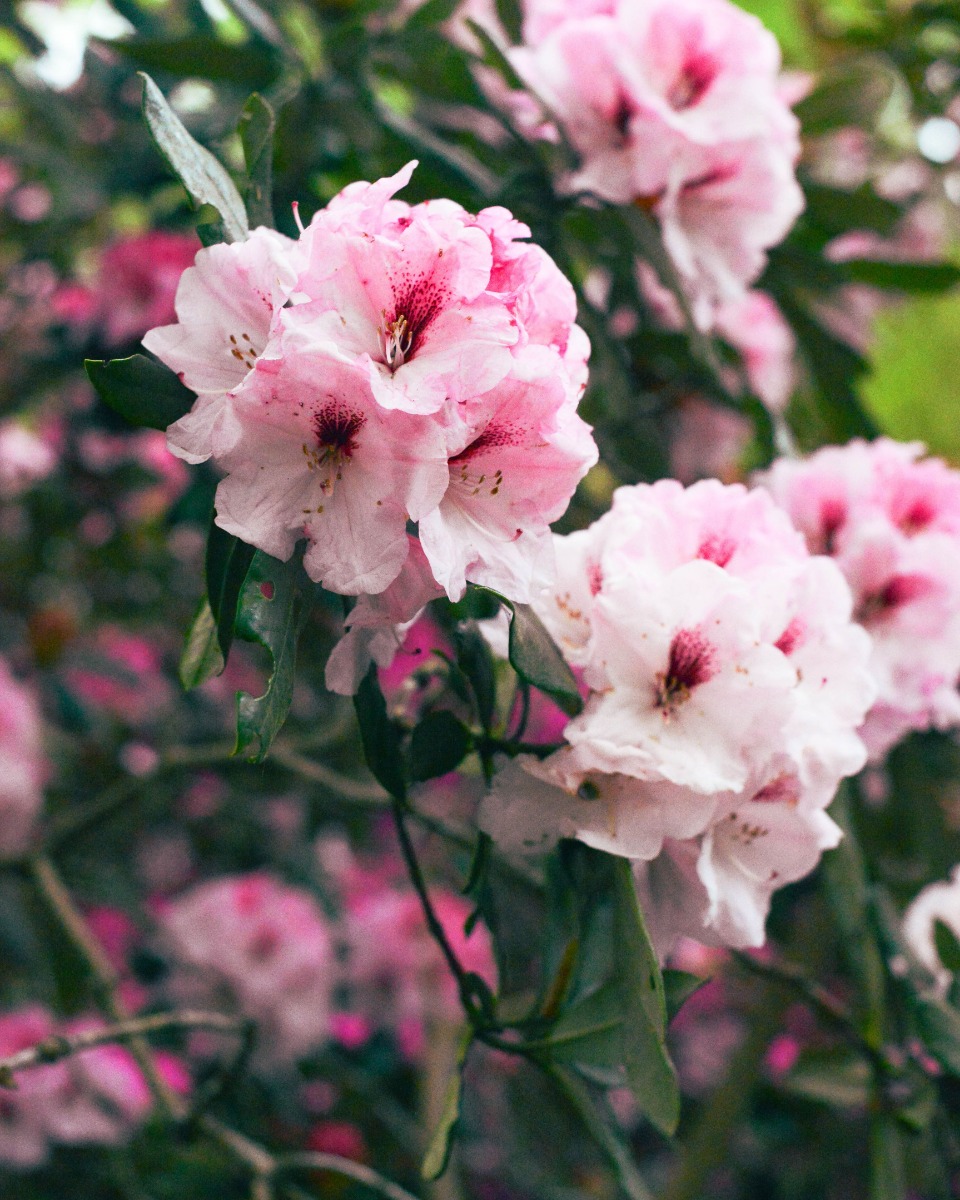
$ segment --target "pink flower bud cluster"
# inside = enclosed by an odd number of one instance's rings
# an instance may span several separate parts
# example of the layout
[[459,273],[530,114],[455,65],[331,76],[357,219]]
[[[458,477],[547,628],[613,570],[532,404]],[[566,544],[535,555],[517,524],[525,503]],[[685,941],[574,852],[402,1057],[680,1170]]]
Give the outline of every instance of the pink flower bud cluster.
[[225,473],[216,495],[217,524],[277,558],[288,559],[299,539],[308,539],[304,565],[310,577],[341,594],[377,596],[397,580],[411,556],[407,525],[414,521],[431,578],[453,599],[461,596],[469,579],[524,600],[539,582],[550,553],[549,524],[563,513],[580,478],[597,458],[592,435],[575,410],[586,382],[587,338],[576,324],[574,290],[545,252],[523,240],[530,231],[501,207],[473,215],[447,199],[411,206],[392,197],[412,176],[412,163],[390,179],[350,185],[313,219],[297,241],[260,228],[244,242],[203,249],[181,280],[176,304],[179,323],[150,331],[143,344],[177,372],[199,398],[190,413],[168,430],[171,449],[190,463],[212,458]]
[[874,696],[867,635],[852,622],[850,592],[833,562],[809,554],[800,535],[765,493],[705,480],[686,490],[673,480],[617,490],[611,510],[586,531],[556,538],[558,585],[535,602],[537,610],[587,687],[585,710],[565,727],[565,746],[543,760],[522,755],[500,771],[481,811],[481,823],[498,841],[526,851],[547,847],[559,837],[574,837],[605,851],[634,859],[656,939],[665,952],[680,933],[709,944],[760,945],[772,891],[812,871],[823,849],[835,845],[840,833],[825,811],[841,778],[862,768],[867,754],[856,732]]
[[[137,1064],[126,1047],[110,1044],[89,1049],[57,1062],[27,1069],[16,1076],[17,1089],[0,1091],[0,1162],[15,1169],[31,1169],[44,1163],[54,1145],[119,1145],[126,1141],[149,1114],[152,1104],[149,1089]],[[54,1035],[68,1036],[101,1028],[101,1021],[83,1018],[60,1025],[43,1006],[33,1005],[0,1015],[0,1058],[31,1048]],[[179,1059],[162,1052],[154,1056],[164,1081],[182,1093],[189,1089],[189,1077]]]
[[798,124],[788,107],[779,76],[780,56],[776,40],[757,19],[725,0],[527,0],[522,44],[506,53],[531,95],[513,94],[516,121],[532,135],[556,138],[559,131],[580,157],[579,166],[562,182],[566,191],[588,191],[616,204],[637,204],[656,216],[666,245],[703,325],[709,324],[714,304],[737,296],[762,271],[766,250],[783,239],[804,205],[793,171],[799,153]]
[[329,921],[309,892],[285,884],[264,872],[226,876],[197,885],[164,906],[159,919],[162,941],[174,964],[171,991],[180,1003],[230,1002],[238,1013],[257,1023],[257,1038],[253,1061],[261,1069],[288,1067],[324,1043],[328,1035],[332,994],[337,978],[335,947]]
[[14,678],[4,660],[0,657],[0,859],[18,856],[28,849],[42,805],[42,790],[47,768],[42,746],[42,727],[39,707],[32,691]]
[[954,974],[940,961],[935,935],[936,922],[941,922],[960,940],[960,865],[953,868],[949,881],[940,881],[924,887],[917,895],[904,913],[902,931],[905,944],[920,964],[933,978],[936,989],[942,994],[946,994]]
[[855,615],[873,638],[872,668],[880,692],[861,732],[874,760],[878,760],[909,730],[960,726],[960,474],[938,459],[923,458],[923,446],[882,439],[869,443],[857,439],[842,447],[826,447],[805,460],[779,460],[760,480],[804,534],[812,553],[832,555],[854,593]]

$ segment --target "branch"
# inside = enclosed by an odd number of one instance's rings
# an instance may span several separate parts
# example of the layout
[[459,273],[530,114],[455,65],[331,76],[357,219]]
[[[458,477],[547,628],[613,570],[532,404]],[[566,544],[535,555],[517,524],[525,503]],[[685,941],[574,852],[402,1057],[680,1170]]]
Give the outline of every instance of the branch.
[[175,1029],[210,1029],[242,1035],[245,1024],[242,1020],[217,1012],[185,1010],[180,1012],[161,1013],[120,1022],[98,1030],[89,1030],[70,1035],[54,1035],[32,1046],[0,1060],[0,1088],[15,1088],[14,1074],[20,1071],[56,1062],[73,1055],[103,1045],[129,1041],[150,1034]]
[[289,1153],[278,1157],[274,1170],[274,1176],[291,1171],[328,1171],[351,1179],[382,1195],[388,1200],[419,1200],[413,1194],[370,1168],[353,1160],[332,1154],[320,1152]]

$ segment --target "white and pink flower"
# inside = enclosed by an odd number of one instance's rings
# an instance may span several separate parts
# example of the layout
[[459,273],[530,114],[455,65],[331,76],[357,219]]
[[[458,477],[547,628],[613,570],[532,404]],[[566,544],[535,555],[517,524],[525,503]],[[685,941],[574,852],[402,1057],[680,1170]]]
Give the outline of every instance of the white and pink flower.
[[[497,840],[524,851],[543,849],[564,836],[649,865],[642,873],[666,951],[679,933],[722,944],[759,945],[771,892],[808,872],[840,833],[824,812],[841,778],[860,770],[867,754],[855,731],[875,694],[867,665],[870,639],[852,622],[850,591],[831,562],[809,556],[801,537],[764,494],[707,480],[686,490],[672,480],[618,490],[611,511],[586,531],[555,540],[559,580],[535,602],[539,614],[589,689],[586,707],[564,730],[566,745],[543,760],[521,755],[499,773],[481,811],[481,823]],[[688,880],[676,893],[665,892],[656,882],[663,874]]]
[[880,692],[861,733],[876,761],[910,730],[960,726],[960,475],[938,459],[923,458],[923,446],[883,439],[871,443],[855,440],[843,447],[827,447],[805,460],[779,460],[759,481],[786,510],[814,553],[830,554],[841,570],[854,595],[855,615],[874,639],[871,665]]

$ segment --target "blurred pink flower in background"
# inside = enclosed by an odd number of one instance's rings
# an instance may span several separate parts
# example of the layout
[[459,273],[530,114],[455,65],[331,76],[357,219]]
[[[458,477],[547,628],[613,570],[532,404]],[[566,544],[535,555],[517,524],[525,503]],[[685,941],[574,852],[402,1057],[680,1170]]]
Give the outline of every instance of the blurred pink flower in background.
[[16,856],[28,851],[43,802],[42,790],[48,768],[42,745],[42,721],[38,702],[32,690],[13,676],[6,662],[0,657],[0,858]]
[[10,500],[47,476],[57,464],[57,451],[49,440],[37,434],[15,419],[0,422],[0,500]]

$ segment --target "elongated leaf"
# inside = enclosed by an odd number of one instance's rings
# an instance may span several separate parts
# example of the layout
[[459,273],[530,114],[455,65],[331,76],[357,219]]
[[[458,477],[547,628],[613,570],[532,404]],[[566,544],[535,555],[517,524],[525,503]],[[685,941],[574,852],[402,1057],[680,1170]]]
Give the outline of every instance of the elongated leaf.
[[165,99],[155,82],[145,72],[140,72],[143,83],[143,113],[154,142],[174,173],[180,180],[195,205],[210,204],[220,213],[227,241],[243,240],[248,234],[247,216],[240,194],[223,165],[191,136]]
[[211,36],[189,36],[175,39],[117,39],[109,42],[110,49],[147,71],[166,71],[178,76],[214,80],[225,80],[239,86],[266,87],[277,75],[276,56],[260,47],[232,45]]
[[618,978],[624,1031],[623,1048],[628,1081],[640,1107],[660,1130],[671,1136],[679,1120],[680,1098],[676,1074],[665,1047],[666,1001],[661,973],[640,911],[629,861],[617,858],[614,869],[616,906],[615,913],[616,942],[618,949]]
[[169,368],[141,354],[135,354],[127,358],[106,361],[87,359],[84,364],[87,375],[101,399],[134,426],[163,430],[190,410],[195,398],[194,394],[186,388]]
[[249,569],[237,609],[236,633],[247,640],[260,642],[272,655],[273,667],[266,691],[258,697],[237,693],[237,743],[235,752],[256,763],[264,759],[274,738],[286,719],[292,699],[298,637],[309,613],[315,591],[304,573],[297,555],[285,564],[258,550]]
[[463,1081],[463,1071],[472,1039],[472,1031],[468,1029],[461,1036],[456,1063],[445,1090],[440,1120],[432,1136],[421,1166],[421,1172],[424,1179],[431,1181],[440,1178],[447,1168],[460,1115]]
[[276,121],[273,109],[259,94],[254,93],[249,98],[241,114],[238,128],[244,153],[248,182],[246,193],[246,208],[251,225],[273,227],[272,186],[273,142]]
[[937,997],[928,996],[916,999],[915,1013],[920,1033],[929,1052],[949,1074],[960,1079],[960,1012]]
[[454,770],[470,750],[472,741],[469,730],[449,711],[440,711],[427,714],[413,730],[409,751],[409,771],[411,780],[419,782],[438,777]]
[[474,623],[470,622],[459,627],[454,634],[457,653],[457,665],[470,684],[476,703],[478,717],[484,729],[489,729],[495,705],[495,678],[490,648]]
[[354,703],[367,765],[378,782],[395,798],[402,801],[406,798],[406,781],[404,776],[402,751],[398,731],[388,717],[385,701],[378,681],[375,667],[371,665],[354,698]]
[[681,970],[673,969],[665,969],[662,973],[667,1012],[667,1020],[668,1024],[672,1021],[686,1001],[709,981]]
[[960,268],[949,262],[900,262],[864,259],[846,261],[842,265],[844,272],[851,280],[878,288],[918,293],[941,292],[954,287],[960,282]]
[[247,574],[256,552],[253,547],[211,523],[206,550],[205,570],[208,599],[213,619],[216,625],[217,639],[225,663],[228,657],[234,634],[237,607]]
[[564,712],[574,716],[581,711],[583,705],[575,677],[555,642],[532,608],[528,605],[505,601],[512,614],[509,635],[509,661],[520,677],[552,698]]
[[185,690],[191,690],[222,672],[225,665],[217,634],[217,627],[208,600],[204,600],[190,629],[179,666],[179,677]]
[[602,1068],[615,1068],[622,1064],[623,1018],[622,990],[619,981],[612,980],[563,1012],[544,1044],[554,1063],[574,1063]]
[[523,81],[505,55],[486,29],[475,21],[467,19],[466,24],[481,46],[481,60],[499,74],[510,89],[523,91],[527,90]]

